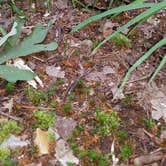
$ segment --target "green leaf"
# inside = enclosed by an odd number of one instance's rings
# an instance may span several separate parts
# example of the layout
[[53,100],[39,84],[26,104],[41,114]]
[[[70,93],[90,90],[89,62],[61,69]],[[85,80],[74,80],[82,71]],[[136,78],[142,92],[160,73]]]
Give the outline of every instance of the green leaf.
[[137,4],[139,3],[133,3],[128,5],[122,6],[108,10],[100,14],[90,17],[73,28],[71,32],[72,33],[77,31],[90,23],[98,20],[104,17],[115,14],[119,13],[118,14],[125,11],[134,10],[132,9],[146,8],[151,7],[157,5],[154,3],[147,3],[139,4],[141,3]]
[[[125,76],[120,86],[115,94],[113,99],[115,99],[117,96],[121,91],[129,78],[132,72],[141,64],[156,50],[164,45],[166,45],[166,38],[164,38],[161,40],[152,47],[144,54],[131,66],[133,67],[130,67]],[[163,62],[165,65],[165,56],[163,60],[162,61],[162,65],[161,63],[159,64],[163,66]]]
[[17,32],[17,28],[16,30],[17,24],[15,21],[10,32],[8,33],[0,39],[0,48],[8,39],[8,38],[16,34]]
[[[48,28],[45,28],[40,25],[37,25],[32,33],[20,43],[16,44],[13,48],[13,46],[8,46],[8,49],[6,49],[1,53],[0,54],[0,64],[1,64],[5,62],[10,59],[13,59],[19,57],[26,56],[30,54],[39,52],[44,51],[50,51],[55,50],[58,46],[59,45],[55,42],[54,42],[47,44],[38,44],[40,43],[44,40],[47,34],[48,30]],[[13,38],[14,42],[16,39]],[[18,40],[18,37],[17,38]]]
[[153,80],[158,73],[164,66],[166,63],[166,55],[164,55],[164,56],[160,63],[154,72],[149,81],[149,83]]
[[[149,9],[143,12],[134,18],[124,25],[119,28],[104,40],[93,50],[92,54],[94,54],[97,50],[98,49],[104,44],[111,39],[120,32],[121,32],[126,29],[132,25],[133,25],[138,22],[144,19],[144,18],[148,18],[149,17],[155,13],[156,13],[160,10],[166,7],[166,0],[165,0],[162,2],[158,3],[154,6],[153,6]],[[141,5],[140,3],[139,5]]]
[[5,79],[10,82],[16,82],[18,80],[32,80],[36,75],[36,74],[30,71],[26,70],[22,70],[18,68],[13,66],[1,65],[0,66],[0,77]]

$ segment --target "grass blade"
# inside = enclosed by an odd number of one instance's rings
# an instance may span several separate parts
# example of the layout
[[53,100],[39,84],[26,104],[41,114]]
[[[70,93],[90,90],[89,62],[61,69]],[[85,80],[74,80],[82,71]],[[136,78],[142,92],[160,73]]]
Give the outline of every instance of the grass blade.
[[152,47],[143,55],[131,66],[133,67],[130,67],[125,76],[120,86],[114,96],[113,101],[121,91],[129,78],[132,72],[142,63],[156,50],[164,45],[166,45],[166,38],[164,38],[161,40]]
[[102,18],[110,15],[119,13],[130,10],[142,8],[148,8],[153,6],[157,4],[153,3],[142,3],[144,4],[136,3],[132,4],[134,3],[128,5],[122,6],[108,10],[100,14],[98,14],[94,16],[90,17],[76,26],[72,29],[71,33],[75,32],[80,29],[84,27],[90,23],[98,20]]
[[[134,18],[124,25],[122,26],[116,31],[109,36],[104,40],[93,50],[91,54],[94,54],[97,50],[98,49],[104,44],[117,34],[120,32],[121,32],[129,27],[134,24],[144,19],[144,18],[148,18],[149,17],[155,13],[156,13],[160,10],[166,7],[166,0],[165,0],[162,2],[158,3],[154,6],[147,10],[143,12]],[[140,3],[139,5],[141,5]]]
[[166,63],[166,55],[164,55],[164,56],[160,63],[154,72],[149,81],[149,83],[153,80],[158,73],[164,66]]

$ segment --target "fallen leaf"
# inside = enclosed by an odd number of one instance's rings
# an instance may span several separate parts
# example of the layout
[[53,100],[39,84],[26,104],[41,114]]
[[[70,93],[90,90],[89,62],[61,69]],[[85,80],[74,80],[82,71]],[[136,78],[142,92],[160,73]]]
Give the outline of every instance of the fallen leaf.
[[[29,66],[25,64],[24,60],[20,58],[16,58],[18,59],[15,59],[13,64],[14,66],[19,68],[20,69],[28,70],[32,72],[34,71],[29,67]],[[29,85],[30,85],[36,89],[37,89],[37,82],[41,87],[45,87],[44,86],[41,79],[37,76],[34,78],[34,80],[27,81]]]
[[65,73],[63,70],[62,72],[60,67],[48,66],[46,68],[46,73],[50,76],[58,78],[64,78],[65,77]]
[[4,107],[3,105],[3,108],[8,109],[9,113],[11,113],[13,108],[13,98],[12,98],[7,102],[3,103]]
[[67,143],[67,142],[62,139],[61,139],[56,142],[55,153],[56,151],[55,156],[59,162],[60,162],[62,166],[68,166],[68,163],[79,164],[79,159],[74,156],[72,151],[69,147]]
[[58,132],[63,139],[67,140],[67,138],[71,135],[77,124],[76,121],[71,118],[68,118],[57,116],[56,123],[55,125]]
[[14,136],[15,135],[12,135],[0,145],[0,147],[10,148],[13,149],[17,148],[21,148],[25,146],[27,146],[31,143],[28,141],[23,141],[19,138]]
[[34,142],[37,146],[39,150],[39,155],[49,154],[49,146],[50,140],[48,134],[48,132],[46,131],[44,131],[39,128],[37,128],[35,133],[36,135]]

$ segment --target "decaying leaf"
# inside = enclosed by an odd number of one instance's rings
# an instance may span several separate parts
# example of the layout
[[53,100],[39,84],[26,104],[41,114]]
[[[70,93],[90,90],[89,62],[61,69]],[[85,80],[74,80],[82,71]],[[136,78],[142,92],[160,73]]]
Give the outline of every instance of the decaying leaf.
[[8,109],[9,113],[11,113],[13,108],[13,98],[12,98],[7,102],[3,103],[4,107],[2,108]]
[[35,134],[36,134],[35,139],[34,141],[37,146],[39,150],[39,155],[49,154],[49,145],[50,141],[49,136],[47,131],[44,131],[39,128],[37,128]]
[[65,72],[60,70],[62,69],[59,67],[51,66],[47,66],[46,69],[46,73],[50,76],[58,78],[64,78],[65,76]]
[[[15,59],[13,64],[14,66],[20,68],[18,69],[28,70],[32,72],[33,73],[34,73],[31,68],[27,65],[25,63],[23,59],[19,58],[18,58],[16,59]],[[30,85],[36,89],[37,89],[37,83],[42,87],[44,87],[42,80],[37,76],[36,77],[35,75],[34,80],[27,81],[29,85]]]
[[68,166],[67,162],[68,163],[79,164],[79,159],[74,156],[72,151],[67,144],[67,142],[62,139],[61,139],[56,142],[55,153],[56,151],[55,156],[57,159],[62,165],[63,166]]

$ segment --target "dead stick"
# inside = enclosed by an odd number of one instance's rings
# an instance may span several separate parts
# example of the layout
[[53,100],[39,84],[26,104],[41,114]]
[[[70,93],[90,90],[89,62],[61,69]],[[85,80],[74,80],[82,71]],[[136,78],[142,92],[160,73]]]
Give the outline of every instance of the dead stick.
[[55,110],[55,108],[45,107],[39,107],[31,106],[23,105],[19,105],[23,108],[28,109],[35,109],[48,110]]
[[0,115],[5,116],[16,121],[22,122],[22,119],[15,117],[1,111],[0,110]]

